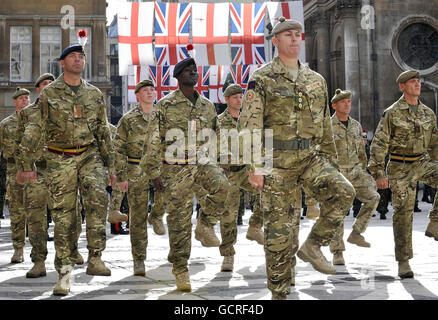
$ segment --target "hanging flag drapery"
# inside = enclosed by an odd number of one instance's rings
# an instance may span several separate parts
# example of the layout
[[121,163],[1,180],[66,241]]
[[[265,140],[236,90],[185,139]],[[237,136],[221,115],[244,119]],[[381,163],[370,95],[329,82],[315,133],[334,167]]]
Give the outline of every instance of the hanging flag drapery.
[[174,65],[178,62],[189,56],[186,47],[187,43],[189,43],[189,27],[191,11],[191,3],[167,3],[155,2],[155,52],[157,65]]
[[262,64],[266,63],[264,42],[264,36],[265,30],[264,26],[265,22],[264,18],[266,9],[266,3],[229,3],[230,13],[230,18],[231,28],[230,32],[231,36],[231,47],[232,63],[233,65],[242,64]]
[[230,67],[230,71],[233,83],[240,84],[244,92],[246,90],[250,75],[257,69],[261,67],[261,65],[234,65]]
[[152,44],[154,5],[152,2],[139,3],[133,2],[131,3],[121,3],[118,7],[118,47],[119,61],[119,75],[128,75],[128,65],[154,65],[155,63]]
[[213,103],[225,103],[225,99],[223,94],[223,90],[222,90],[229,72],[229,66],[210,66],[210,75],[209,98]]
[[[291,1],[289,2],[269,2],[266,4],[271,24],[273,26],[277,23],[279,18],[282,16],[288,19],[296,20],[300,22],[303,26],[302,35],[302,40],[301,50],[299,55],[299,59],[302,63],[306,61],[305,56],[305,39],[304,24],[303,1]],[[277,48],[274,53],[277,54]]]
[[192,38],[196,53],[196,59],[198,64],[203,66],[218,65],[230,65],[231,61],[229,41],[229,3],[192,3]]
[[210,67],[208,66],[197,66],[199,76],[197,85],[195,86],[195,90],[200,94],[207,98],[209,98],[210,71]]

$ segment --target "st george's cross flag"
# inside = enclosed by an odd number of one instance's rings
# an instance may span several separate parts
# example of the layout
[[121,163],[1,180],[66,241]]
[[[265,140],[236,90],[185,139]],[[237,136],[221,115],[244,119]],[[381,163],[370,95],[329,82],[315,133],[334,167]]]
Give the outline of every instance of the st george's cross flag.
[[230,68],[229,66],[219,66],[211,66],[210,69],[209,100],[214,103],[225,103],[225,99],[223,93],[223,88],[229,72]]
[[191,3],[169,3],[155,2],[155,53],[157,65],[176,65],[177,63],[185,58],[189,57],[186,46],[189,42],[189,33],[191,9]]
[[144,2],[140,3],[136,2],[120,2],[117,7],[118,17],[118,44],[119,66],[119,76],[128,75],[128,65],[154,65],[155,63],[152,43],[154,6],[153,2]]
[[[268,12],[270,21],[273,28],[278,22],[278,19],[282,16],[288,19],[296,20],[300,22],[303,27],[302,36],[302,40],[301,50],[299,56],[299,60],[304,63],[306,62],[305,47],[305,37],[304,24],[303,1],[291,1],[287,2],[267,2],[267,8]],[[277,49],[275,49],[275,56],[277,53]]]
[[196,53],[196,58],[197,64],[206,66],[217,65],[231,65],[231,59],[229,41],[229,3],[192,3],[192,40]]
[[230,11],[230,24],[232,65],[243,64],[266,64],[264,40],[265,18],[266,3],[258,2],[256,3],[229,3]]

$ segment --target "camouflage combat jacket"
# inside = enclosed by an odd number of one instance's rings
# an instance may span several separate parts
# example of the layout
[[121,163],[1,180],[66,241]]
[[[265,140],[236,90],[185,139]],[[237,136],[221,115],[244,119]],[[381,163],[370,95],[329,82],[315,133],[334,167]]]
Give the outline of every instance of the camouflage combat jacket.
[[[308,67],[299,63],[299,69],[297,78],[295,82],[289,72],[277,56],[269,63],[254,72],[251,76],[244,96],[242,110],[238,122],[239,133],[246,128],[252,131],[256,129],[272,129],[274,142],[273,159],[274,168],[288,169],[294,167],[296,163],[308,157],[312,151],[317,151],[336,165],[336,150],[333,138],[330,116],[326,83],[323,77]],[[286,141],[300,138],[311,139],[311,148],[303,150],[280,150],[275,148],[275,140]],[[250,167],[251,171],[263,166],[252,161]]]
[[398,101],[385,110],[383,115],[376,130],[375,136],[371,145],[370,158],[368,169],[376,179],[385,177],[385,156],[389,153],[408,156],[424,154],[428,153],[432,160],[438,160],[438,139],[436,121],[436,116],[432,110],[419,101],[418,109],[416,113],[412,111],[402,95]]
[[15,112],[10,115],[0,122],[0,152],[2,152],[4,157],[7,161],[8,165],[7,166],[9,171],[16,168],[15,162],[15,142],[17,131],[18,120],[17,113]]
[[110,173],[114,173],[114,160],[112,152],[112,146],[106,113],[106,109],[103,96],[100,90],[92,85],[81,79],[81,84],[76,94],[65,82],[62,74],[42,91],[39,98],[38,105],[40,109],[40,116],[29,123],[29,127],[24,134],[19,147],[19,152],[28,155],[21,160],[25,171],[31,171],[31,163],[39,156],[38,152],[42,147],[39,142],[43,133],[45,133],[45,144],[49,147],[53,147],[65,149],[75,148],[93,144],[97,146],[105,165],[109,167]]
[[348,121],[348,128],[340,121],[335,113],[331,118],[335,144],[336,145],[338,165],[340,169],[349,169],[359,165],[362,169],[366,170],[367,160],[362,134],[362,128],[359,122],[349,116]]
[[[177,89],[164,97],[157,103],[157,116],[150,124],[150,133],[145,144],[146,149],[140,165],[147,174],[151,180],[160,176],[162,161],[179,159],[176,153],[172,156],[176,159],[164,159],[165,155],[166,149],[177,141],[182,142],[183,137],[187,146],[190,125],[191,132],[196,132],[196,136],[203,129],[210,129],[216,132],[218,128],[217,117],[214,105],[211,101],[196,92],[197,98],[195,105],[185,97],[181,90]],[[166,142],[166,133],[173,129],[179,129],[178,131],[183,133],[184,137],[181,136],[176,139],[170,139]],[[200,142],[196,140],[196,150],[198,150],[198,146],[203,145],[205,141]],[[187,160],[189,156],[187,148],[185,150],[185,156]]]
[[137,162],[139,163],[143,153],[145,140],[148,134],[149,124],[152,120],[156,118],[157,110],[155,104],[151,114],[147,114],[142,110],[140,105],[138,103],[137,106],[122,117],[119,122],[116,136],[114,140],[114,146],[115,150],[121,157],[121,161],[116,161],[116,172],[120,181],[126,181],[127,177],[127,170],[128,163]]

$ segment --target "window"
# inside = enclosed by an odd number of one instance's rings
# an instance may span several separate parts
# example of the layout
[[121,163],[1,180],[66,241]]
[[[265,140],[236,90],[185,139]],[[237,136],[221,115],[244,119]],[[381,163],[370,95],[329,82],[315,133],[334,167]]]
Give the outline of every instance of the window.
[[56,79],[60,74],[60,70],[61,68],[59,63],[56,59],[60,57],[61,51],[61,28],[57,27],[40,27],[40,74],[48,72],[52,73]]
[[110,55],[113,56],[118,56],[118,44],[110,44]]
[[31,65],[32,57],[32,28],[29,26],[16,26],[18,27],[10,26],[10,77],[11,81],[32,81],[31,77],[32,75]]
[[86,30],[87,34],[87,42],[84,49],[86,57],[86,64],[85,69],[82,75],[82,78],[88,81],[91,80],[91,68],[92,70],[91,61],[92,63],[91,54],[92,54],[91,49],[91,39],[92,41],[91,32],[91,27],[77,27],[74,29],[70,29],[70,44],[78,44],[78,31],[83,29]]

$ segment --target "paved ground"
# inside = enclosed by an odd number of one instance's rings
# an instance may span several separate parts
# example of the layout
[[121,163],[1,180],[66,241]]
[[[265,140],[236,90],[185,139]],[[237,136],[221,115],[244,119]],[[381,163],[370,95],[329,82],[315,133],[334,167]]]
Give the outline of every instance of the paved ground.
[[[32,265],[30,258],[30,245],[27,240],[25,251],[25,262],[20,264],[11,264],[10,259],[13,253],[11,241],[9,214],[1,221],[0,238],[0,300],[55,300],[59,299],[72,300],[145,300],[206,300],[264,300],[272,298],[266,284],[265,264],[263,247],[245,238],[250,210],[244,215],[244,225],[239,227],[235,261],[235,271],[231,273],[219,272],[222,259],[217,248],[204,248],[192,236],[192,252],[189,267],[192,285],[192,293],[180,293],[175,291],[175,283],[167,257],[168,251],[168,237],[155,235],[148,225],[149,240],[146,278],[132,276],[132,262],[129,235],[111,235],[107,225],[107,247],[103,254],[103,259],[112,270],[110,278],[85,275],[86,266],[76,266],[73,272],[73,281],[71,294],[62,298],[52,296],[52,289],[58,278],[53,266],[54,256],[54,246],[52,241],[48,243],[49,254],[46,263],[47,277],[26,280],[25,275]],[[426,300],[438,298],[438,242],[423,235],[428,221],[427,215],[432,205],[420,201],[421,213],[415,213],[413,230],[414,256],[410,263],[415,273],[415,278],[401,281],[397,276],[397,265],[394,259],[392,224],[392,207],[387,220],[380,220],[379,216],[373,217],[365,236],[373,244],[370,249],[357,247],[346,242],[346,251],[344,255],[347,264],[337,268],[337,275],[328,276],[318,273],[308,264],[298,259],[296,286],[287,298],[293,300]],[[301,244],[307,236],[314,222],[305,219],[301,221],[300,240]],[[80,238],[79,249],[86,260],[87,254],[85,232],[83,231]],[[348,237],[353,221],[352,213],[345,219],[345,231],[344,240]],[[322,250],[328,259],[332,258],[327,247]],[[48,231],[53,235],[53,223]]]

